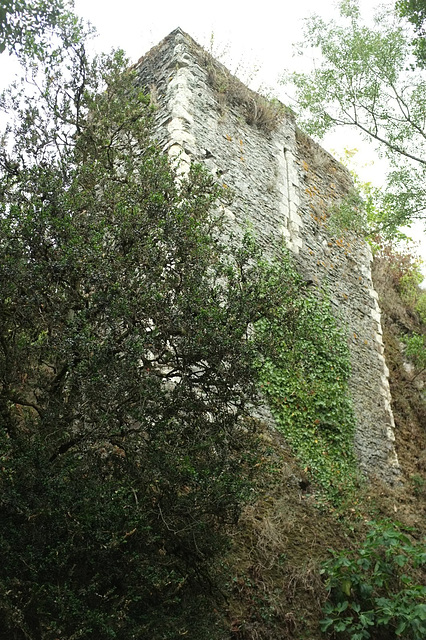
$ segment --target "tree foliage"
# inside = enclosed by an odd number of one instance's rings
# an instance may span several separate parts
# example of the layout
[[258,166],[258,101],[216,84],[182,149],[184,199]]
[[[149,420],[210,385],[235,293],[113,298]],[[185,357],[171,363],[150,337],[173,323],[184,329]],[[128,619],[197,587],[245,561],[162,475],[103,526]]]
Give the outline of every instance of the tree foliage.
[[297,101],[301,108],[303,123],[308,131],[321,137],[334,126],[356,127],[369,140],[377,143],[380,152],[389,159],[391,169],[382,209],[387,214],[381,224],[385,230],[395,230],[398,226],[416,219],[425,218],[426,148],[425,113],[426,80],[423,69],[414,65],[411,46],[412,34],[407,21],[395,15],[394,11],[384,8],[375,18],[374,25],[370,27],[363,23],[357,0],[343,0],[340,4],[340,20],[327,23],[318,16],[307,18],[303,45],[299,53],[305,53],[307,44],[320,53],[320,61],[312,73],[292,73],[291,78],[297,88]]
[[50,38],[56,33],[59,26],[67,22],[78,22],[71,12],[73,4],[70,0],[2,0],[0,8],[0,53],[6,51],[22,58],[30,53],[32,57],[43,57],[43,51],[49,48]]
[[220,202],[224,194],[200,168],[194,167],[186,178],[179,177],[151,139],[149,99],[141,93],[122,53],[87,60],[84,28],[70,12],[54,23],[55,37],[36,49],[20,50],[20,60],[26,64],[26,85],[16,84],[2,96],[2,105],[14,118],[4,134],[0,154],[0,458],[0,629],[11,640],[53,640],[57,638],[215,638],[216,630],[213,603],[215,566],[228,541],[227,529],[235,523],[249,492],[256,426],[248,411],[257,401],[256,369],[259,346],[251,328],[258,321],[272,316],[280,300],[296,300],[302,285],[289,278],[285,266],[263,264],[250,238],[233,252],[220,243]]
[[425,0],[397,0],[396,4],[396,8],[400,16],[408,19],[414,26],[416,32],[416,36],[413,41],[414,49],[418,64],[424,68],[426,65],[426,4]]

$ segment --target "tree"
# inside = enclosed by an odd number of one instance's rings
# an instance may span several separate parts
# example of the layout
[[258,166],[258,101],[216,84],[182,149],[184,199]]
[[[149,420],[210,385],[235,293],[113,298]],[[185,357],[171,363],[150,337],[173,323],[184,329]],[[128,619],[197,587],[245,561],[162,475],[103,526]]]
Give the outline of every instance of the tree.
[[35,57],[48,45],[50,33],[54,32],[59,22],[63,21],[66,15],[71,16],[70,10],[74,4],[68,0],[55,0],[48,2],[44,0],[3,0],[0,9],[0,31],[1,35],[0,46],[0,53],[6,51],[17,54],[31,53]]
[[400,16],[408,19],[414,26],[416,32],[416,36],[413,41],[414,49],[418,64],[424,68],[426,65],[426,4],[425,0],[397,0],[396,4],[396,8]]
[[297,102],[301,108],[302,122],[308,131],[321,137],[334,126],[356,127],[367,139],[377,144],[380,153],[387,157],[391,166],[381,210],[385,213],[381,221],[382,230],[392,233],[399,226],[425,217],[426,150],[425,111],[426,81],[423,68],[413,66],[412,47],[412,33],[407,22],[388,9],[383,9],[375,18],[374,27],[369,27],[362,23],[357,0],[343,0],[340,4],[340,22],[334,20],[327,24],[318,15],[307,19],[303,49],[304,54],[307,44],[319,51],[322,56],[318,65],[311,73],[295,73],[290,76],[297,89]]
[[53,23],[53,39],[37,49],[38,68],[33,65],[33,50],[21,50],[21,61],[27,62],[27,86],[14,86],[2,98],[2,106],[15,116],[3,137],[0,158],[0,543],[0,630],[11,640],[52,640],[58,638],[215,638],[215,616],[211,602],[217,561],[228,542],[227,531],[237,519],[250,487],[256,425],[248,410],[258,401],[255,369],[260,354],[252,327],[259,319],[272,317],[278,304],[287,305],[288,317],[294,317],[300,282],[293,278],[285,259],[281,266],[261,263],[250,238],[233,252],[220,242],[220,206],[223,192],[201,168],[193,167],[187,178],[179,178],[151,138],[149,99],[139,90],[122,52],[89,60],[84,49],[85,29],[69,12]]

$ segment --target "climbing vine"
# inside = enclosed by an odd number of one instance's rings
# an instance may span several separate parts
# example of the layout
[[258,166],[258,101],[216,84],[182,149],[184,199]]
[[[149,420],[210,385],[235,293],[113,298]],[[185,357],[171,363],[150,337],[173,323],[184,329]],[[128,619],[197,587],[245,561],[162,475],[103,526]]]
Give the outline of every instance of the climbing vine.
[[279,429],[284,435],[307,472],[327,500],[336,505],[357,483],[356,463],[353,448],[355,420],[347,388],[350,371],[350,359],[344,332],[340,329],[327,301],[306,292],[291,302],[287,301],[278,309],[274,318],[260,323],[259,331],[275,336],[274,351],[263,360],[259,366],[262,389],[268,400]]

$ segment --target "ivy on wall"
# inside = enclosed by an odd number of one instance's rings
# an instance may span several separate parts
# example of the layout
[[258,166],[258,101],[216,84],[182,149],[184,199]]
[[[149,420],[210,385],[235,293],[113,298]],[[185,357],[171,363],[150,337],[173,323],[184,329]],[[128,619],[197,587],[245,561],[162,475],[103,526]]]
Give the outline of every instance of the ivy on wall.
[[[279,429],[283,434],[309,475],[320,489],[326,500],[333,504],[338,504],[358,482],[355,457],[353,451],[355,421],[348,390],[348,380],[350,373],[350,358],[346,338],[331,310],[329,302],[325,298],[321,299],[306,291],[296,299],[283,301],[274,318],[260,322],[258,330],[266,335],[275,335],[274,349],[259,365],[261,385]],[[300,280],[300,276],[293,272],[292,277]]]

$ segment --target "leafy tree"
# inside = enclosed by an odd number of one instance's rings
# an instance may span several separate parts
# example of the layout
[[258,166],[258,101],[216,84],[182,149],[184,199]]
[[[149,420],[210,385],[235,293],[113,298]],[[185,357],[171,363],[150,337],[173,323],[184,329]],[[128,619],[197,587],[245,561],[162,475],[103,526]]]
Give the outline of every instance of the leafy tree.
[[408,19],[414,26],[416,32],[416,36],[413,42],[415,52],[418,64],[424,68],[426,65],[426,4],[425,0],[398,0],[396,3],[396,8],[400,16]]
[[[279,302],[292,305],[301,286],[289,278],[285,266],[261,264],[251,239],[232,253],[220,243],[220,218],[217,207],[224,194],[200,168],[193,167],[187,178],[179,178],[150,137],[150,101],[138,88],[121,52],[89,61],[84,48],[85,28],[68,12],[54,23],[54,38],[37,49],[38,69],[31,48],[19,55],[27,63],[27,86],[14,85],[2,98],[2,106],[15,116],[3,137],[0,158],[0,550],[0,636],[14,640],[53,640],[57,638],[215,638],[217,630],[212,598],[219,555],[227,545],[227,529],[235,522],[248,493],[256,425],[248,411],[257,400],[257,383],[253,371],[258,362],[258,346],[251,327],[260,319],[272,317]],[[263,350],[267,350],[267,337],[261,337]]]
[[69,10],[74,4],[66,0],[2,0],[0,8],[0,53],[6,51],[17,54],[26,52],[36,56],[48,45],[49,37],[55,30],[57,26],[65,17],[69,18],[71,14]]
[[343,0],[340,4],[340,21],[333,20],[328,23],[315,15],[307,19],[304,40],[300,53],[305,53],[307,44],[319,51],[322,59],[311,73],[293,73],[291,79],[297,88],[297,101],[301,109],[303,123],[308,132],[321,136],[335,126],[355,127],[368,139],[378,144],[379,151],[388,158],[391,168],[382,208],[385,213],[382,229],[391,233],[399,226],[425,217],[426,150],[425,111],[426,81],[423,69],[412,64],[411,32],[407,22],[388,9],[382,9],[371,28],[363,24],[357,0]]

